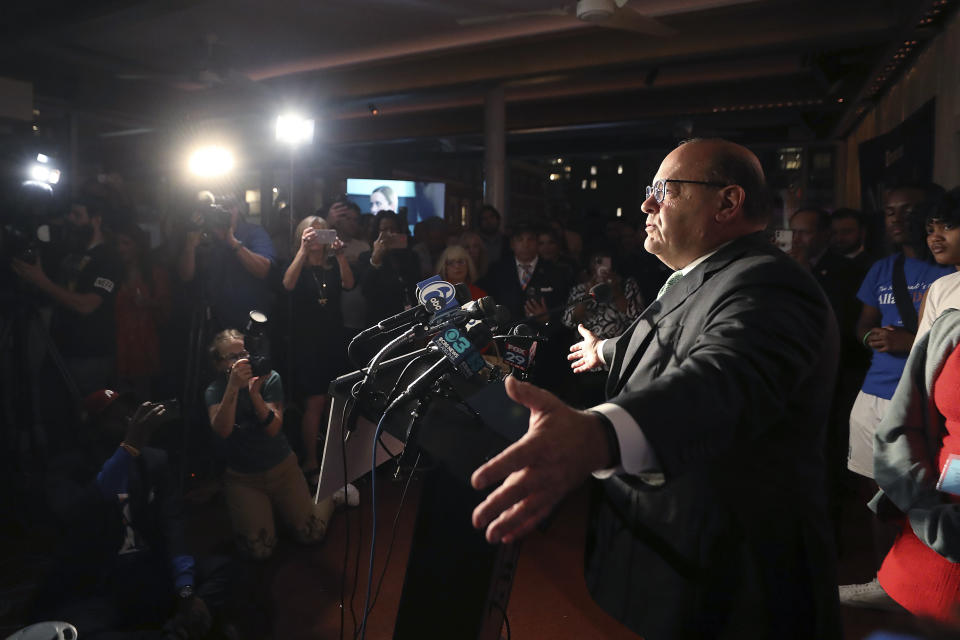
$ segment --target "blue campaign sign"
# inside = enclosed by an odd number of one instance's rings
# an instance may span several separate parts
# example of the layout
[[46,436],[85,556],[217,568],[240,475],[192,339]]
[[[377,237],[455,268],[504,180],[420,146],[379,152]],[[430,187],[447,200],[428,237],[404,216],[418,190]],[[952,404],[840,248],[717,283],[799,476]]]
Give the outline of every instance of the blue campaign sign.
[[422,281],[417,284],[417,293],[420,304],[429,304],[433,307],[435,315],[449,310],[459,306],[455,296],[455,286],[441,279],[440,275],[435,275]]

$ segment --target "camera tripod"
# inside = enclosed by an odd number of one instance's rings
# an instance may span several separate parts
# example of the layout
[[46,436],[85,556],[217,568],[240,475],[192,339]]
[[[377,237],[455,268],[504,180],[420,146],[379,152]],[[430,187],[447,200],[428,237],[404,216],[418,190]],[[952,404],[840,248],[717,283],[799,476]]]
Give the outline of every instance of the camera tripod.
[[[36,505],[31,496],[37,489],[31,478],[45,470],[51,447],[51,435],[57,436],[56,445],[62,449],[69,448],[64,436],[77,432],[74,428],[79,422],[81,400],[79,390],[63,358],[46,328],[34,301],[20,291],[4,293],[0,316],[0,369],[4,383],[0,388],[0,463],[3,469],[3,495],[0,501],[7,504],[6,512],[28,520]],[[42,385],[44,368],[48,358],[63,385],[67,396],[53,399],[41,397],[41,388],[51,392],[49,385]],[[63,422],[56,434],[50,434],[49,411],[42,411],[45,401],[48,408],[53,407],[62,412]]]

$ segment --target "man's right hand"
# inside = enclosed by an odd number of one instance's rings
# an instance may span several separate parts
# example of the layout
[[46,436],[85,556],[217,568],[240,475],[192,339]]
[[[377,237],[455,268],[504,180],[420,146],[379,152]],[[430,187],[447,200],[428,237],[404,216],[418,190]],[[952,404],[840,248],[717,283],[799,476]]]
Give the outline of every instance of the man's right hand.
[[598,348],[600,340],[595,334],[585,328],[583,324],[578,324],[578,330],[584,340],[574,344],[570,348],[571,353],[566,357],[571,363],[572,370],[576,373],[580,373],[594,369],[603,365],[598,352]]
[[231,367],[228,385],[236,390],[239,390],[248,386],[249,381],[252,377],[252,368],[249,359],[240,359]]

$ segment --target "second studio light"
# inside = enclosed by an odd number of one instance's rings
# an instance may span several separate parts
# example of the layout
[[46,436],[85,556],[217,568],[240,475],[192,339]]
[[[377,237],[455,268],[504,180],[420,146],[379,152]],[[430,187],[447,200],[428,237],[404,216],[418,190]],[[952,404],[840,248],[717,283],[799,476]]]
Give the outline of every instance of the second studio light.
[[189,159],[189,168],[191,173],[200,177],[212,177],[221,176],[231,171],[235,163],[234,157],[231,151],[224,147],[214,145],[198,148],[192,153]]
[[309,144],[313,139],[315,127],[315,123],[314,119],[306,118],[296,114],[289,113],[278,116],[276,123],[276,139],[281,142],[292,145],[305,144]]

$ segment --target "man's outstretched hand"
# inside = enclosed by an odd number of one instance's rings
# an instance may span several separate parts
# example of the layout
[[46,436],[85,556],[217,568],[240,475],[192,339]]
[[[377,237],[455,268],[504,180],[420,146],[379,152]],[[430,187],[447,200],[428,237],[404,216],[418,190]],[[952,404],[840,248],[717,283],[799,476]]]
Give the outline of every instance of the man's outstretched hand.
[[594,369],[603,365],[598,352],[598,349],[600,341],[598,337],[586,328],[583,324],[578,324],[578,331],[584,339],[570,347],[570,354],[566,357],[571,363],[572,370],[576,373],[580,373]]
[[522,438],[475,471],[471,481],[475,489],[483,489],[503,480],[502,485],[492,492],[473,512],[473,526],[486,530],[486,539],[492,543],[509,543],[529,532],[543,519],[564,496],[579,485],[594,471],[608,467],[611,463],[609,448],[601,419],[594,415],[572,409],[554,395],[533,385],[508,377],[504,384],[509,398],[531,410],[528,431]]

